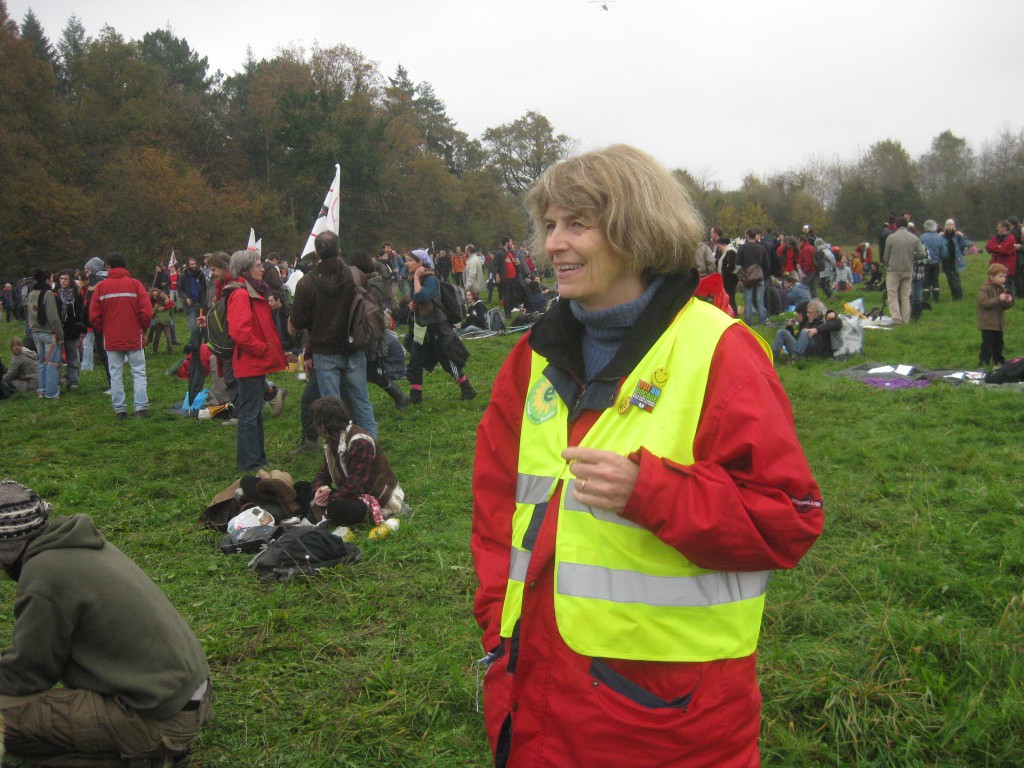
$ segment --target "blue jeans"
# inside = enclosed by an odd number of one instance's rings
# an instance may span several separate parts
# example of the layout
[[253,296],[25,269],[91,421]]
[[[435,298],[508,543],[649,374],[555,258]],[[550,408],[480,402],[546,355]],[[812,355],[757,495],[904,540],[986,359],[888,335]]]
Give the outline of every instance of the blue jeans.
[[763,281],[754,286],[742,288],[744,300],[744,314],[746,325],[752,325],[752,313],[756,310],[760,324],[767,320],[767,312],[764,301],[765,291],[765,286]]
[[772,344],[773,356],[778,357],[779,353],[784,350],[788,353],[793,355],[797,358],[803,358],[806,354],[807,350],[811,343],[812,337],[805,330],[796,338],[789,329],[784,328],[779,330]]
[[[321,395],[325,397],[339,397],[345,402],[356,425],[367,431],[376,439],[377,427],[371,402],[369,398],[366,374],[366,358],[363,352],[355,352],[347,355],[341,354],[334,355],[314,353],[313,360]],[[344,378],[344,394],[342,390],[342,378]]]
[[54,333],[34,331],[32,335],[39,361],[39,376],[37,393],[51,399],[57,399],[59,395],[59,390],[61,370],[61,354],[62,346],[56,340]]
[[238,391],[235,401],[235,412],[238,419],[236,438],[236,460],[238,471],[254,472],[268,463],[264,448],[263,411],[266,376],[237,377]]
[[66,375],[69,386],[77,386],[79,382],[80,356],[78,347],[79,339],[70,340],[65,338],[63,348],[66,359]]
[[126,361],[128,363],[133,381],[133,403],[135,412],[148,409],[148,400],[145,355],[143,348],[138,350],[106,350],[111,380],[111,389],[112,405],[115,413],[127,412],[123,378],[123,368]]
[[[198,316],[200,311],[200,307],[198,303],[194,303],[191,305],[186,305],[184,310],[187,318],[190,334],[198,328]],[[172,333],[172,343],[174,343],[174,337]]]

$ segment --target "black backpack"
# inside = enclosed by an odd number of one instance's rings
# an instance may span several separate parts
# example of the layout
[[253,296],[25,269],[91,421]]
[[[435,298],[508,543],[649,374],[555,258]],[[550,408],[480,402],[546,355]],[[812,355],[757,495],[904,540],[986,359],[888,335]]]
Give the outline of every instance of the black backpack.
[[207,316],[207,345],[213,354],[221,358],[231,358],[235,347],[235,342],[230,336],[228,329],[227,304],[231,292],[243,287],[239,284],[229,284],[223,288],[221,298],[214,303]]
[[440,288],[440,294],[439,301],[448,322],[453,325],[457,325],[463,322],[464,318],[464,300],[460,295],[460,290],[455,286],[444,281],[439,280]]
[[998,384],[1020,382],[1024,381],[1024,357],[1018,357],[1006,362],[990,372],[985,377],[985,383]]
[[814,264],[819,273],[825,270],[827,265],[825,254],[821,248],[816,248],[814,254]]
[[254,571],[261,582],[286,581],[297,575],[313,576],[321,569],[347,563],[358,563],[362,558],[362,553],[356,545],[349,543],[319,527],[302,526],[288,529],[249,562],[249,568]]

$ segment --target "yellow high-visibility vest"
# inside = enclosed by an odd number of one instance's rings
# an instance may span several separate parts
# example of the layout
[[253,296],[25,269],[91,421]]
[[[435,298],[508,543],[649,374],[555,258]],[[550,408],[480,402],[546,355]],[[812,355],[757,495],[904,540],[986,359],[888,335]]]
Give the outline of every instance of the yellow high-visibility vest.
[[[561,456],[568,443],[568,409],[544,375],[547,360],[533,352],[529,390],[523,413],[509,579],[502,613],[501,636],[511,637],[522,610],[524,582],[539,524],[561,480],[556,538],[554,607],[557,627],[568,647],[585,656],[658,661],[703,661],[747,656],[756,650],[769,572],[724,572],[701,569],[646,529],[608,510],[586,506],[576,500],[569,466]],[[693,443],[702,409],[712,356],[724,331],[737,322],[710,304],[692,298],[620,386],[615,405],[605,410],[579,445],[627,455],[643,447],[657,456],[684,465],[693,464]],[[770,357],[768,344],[760,342]]]

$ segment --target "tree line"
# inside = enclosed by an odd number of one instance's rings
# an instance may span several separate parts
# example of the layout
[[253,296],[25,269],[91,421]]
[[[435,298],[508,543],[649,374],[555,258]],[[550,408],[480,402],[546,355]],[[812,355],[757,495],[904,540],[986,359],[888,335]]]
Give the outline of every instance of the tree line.
[[518,195],[546,166],[570,153],[573,143],[541,115],[530,111],[473,139],[458,129],[429,82],[416,83],[402,66],[388,78],[349,45],[283,50],[270,60],[249,58],[237,74],[210,73],[208,61],[170,30],[157,30],[130,41],[108,26],[92,39],[74,15],[53,44],[30,10],[19,27],[0,0],[0,233],[5,274],[80,263],[89,257],[120,250],[134,267],[149,266],[175,249],[179,257],[244,247],[253,226],[268,250],[293,259],[302,249],[338,162],[341,166],[340,231],[344,248],[378,248],[381,242],[496,245],[503,236],[521,235],[524,224]]
[[[401,65],[388,77],[357,50],[346,45],[282,50],[271,59],[247,59],[237,74],[210,73],[208,61],[168,28],[147,33],[139,40],[127,40],[109,25],[92,38],[74,15],[53,43],[30,10],[19,25],[9,17],[5,0],[0,0],[0,241],[5,274],[83,263],[88,257],[120,250],[137,269],[177,251],[179,257],[242,247],[252,226],[268,249],[293,259],[302,249],[337,162],[341,165],[340,228],[344,248],[376,248],[384,239],[407,245],[472,243],[490,248],[504,236],[526,235],[520,196],[545,167],[575,151],[576,141],[556,131],[544,116],[531,111],[472,138],[458,129],[430,82],[416,82]],[[889,211],[939,219],[951,216],[967,231],[986,232],[1021,199],[1024,133],[1005,129],[978,151],[948,130],[936,136],[929,151],[915,160],[895,139],[878,142],[854,162],[812,161],[796,171],[746,178],[738,190],[724,190],[699,174],[681,169],[676,174],[691,187],[706,219],[735,234],[752,225],[790,232],[806,224],[841,243],[873,238]]]
[[858,158],[851,161],[810,160],[802,169],[765,176],[750,175],[744,179],[739,190],[725,191],[697,174],[679,170],[676,174],[693,188],[707,220],[736,235],[751,225],[796,234],[804,224],[838,242],[874,241],[890,213],[910,212],[919,225],[928,217],[941,223],[952,217],[960,229],[980,237],[994,232],[996,222],[1017,213],[1024,197],[1024,130],[1003,129],[977,151],[965,140],[946,130],[935,136],[928,151],[915,160],[898,140],[888,139],[874,143]]

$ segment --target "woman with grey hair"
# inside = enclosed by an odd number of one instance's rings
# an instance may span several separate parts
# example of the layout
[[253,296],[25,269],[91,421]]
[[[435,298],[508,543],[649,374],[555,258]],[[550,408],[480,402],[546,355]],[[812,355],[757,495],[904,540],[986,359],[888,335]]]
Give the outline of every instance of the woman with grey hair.
[[476,441],[472,550],[479,583],[474,606],[489,666],[484,678],[485,723],[496,766],[534,765],[649,768],[681,764],[733,768],[756,765],[761,701],[755,675],[757,642],[769,570],[794,566],[822,531],[821,496],[797,439],[792,414],[763,341],[746,326],[694,295],[700,278],[693,262],[703,227],[690,195],[669,171],[640,150],[620,145],[577,156],[548,168],[526,197],[537,235],[532,251],[546,254],[555,271],[560,299],[511,351],[497,378]]
[[238,419],[236,446],[237,469],[242,472],[254,472],[268,463],[264,448],[262,408],[266,389],[266,375],[285,369],[287,362],[273,319],[268,301],[269,287],[262,279],[264,268],[255,251],[237,251],[231,256],[229,272],[237,278],[223,289],[229,293],[227,304],[228,333],[236,345],[232,354],[232,369],[238,384],[238,394],[235,401],[236,415]]

